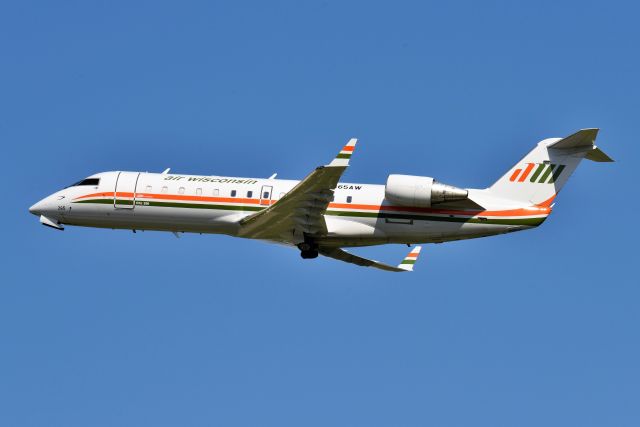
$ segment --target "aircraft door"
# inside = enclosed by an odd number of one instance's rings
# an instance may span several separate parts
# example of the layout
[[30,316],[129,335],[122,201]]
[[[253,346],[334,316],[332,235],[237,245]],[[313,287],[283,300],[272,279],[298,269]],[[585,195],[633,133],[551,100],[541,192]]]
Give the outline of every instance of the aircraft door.
[[269,206],[271,201],[273,189],[273,186],[263,185],[261,190],[260,197],[260,205],[264,205]]
[[119,172],[116,181],[114,193],[114,208],[119,209],[133,209],[135,205],[136,188],[140,172]]

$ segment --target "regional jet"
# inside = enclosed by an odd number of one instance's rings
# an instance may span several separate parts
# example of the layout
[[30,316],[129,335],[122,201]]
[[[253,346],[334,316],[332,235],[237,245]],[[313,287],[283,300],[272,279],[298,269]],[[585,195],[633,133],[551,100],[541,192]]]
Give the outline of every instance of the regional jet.
[[555,197],[583,158],[601,163],[614,161],[594,144],[599,129],[584,129],[564,138],[544,139],[493,184],[485,189],[460,188],[440,182],[431,177],[391,174],[384,185],[348,183],[340,181],[354,151],[357,140],[352,138],[328,165],[318,167],[300,181],[276,179],[276,174],[266,179],[235,177],[174,174],[168,169],[161,173],[118,171],[97,173],[54,193],[30,207],[29,212],[40,217],[41,224],[60,230],[66,225],[117,229],[166,231],[176,234],[188,232],[222,234],[288,245],[299,248],[302,259],[312,259],[321,255],[346,262],[393,272],[412,271],[422,247],[416,245],[399,265],[390,265],[347,252],[343,248],[389,244],[406,244],[437,243],[496,235],[534,228],[542,224],[552,211]]

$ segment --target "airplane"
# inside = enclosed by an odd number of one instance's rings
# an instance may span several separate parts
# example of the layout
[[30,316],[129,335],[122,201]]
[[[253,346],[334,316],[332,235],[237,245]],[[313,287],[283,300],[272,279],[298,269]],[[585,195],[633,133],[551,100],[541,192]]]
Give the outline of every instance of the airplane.
[[614,161],[595,145],[598,129],[583,129],[564,138],[549,138],[541,141],[492,185],[485,189],[461,188],[439,182],[432,177],[390,174],[385,185],[347,183],[339,181],[349,165],[357,140],[352,138],[328,165],[318,167],[300,181],[276,179],[277,173],[266,179],[258,178],[172,174],[168,168],[161,173],[114,171],[94,174],[46,197],[29,208],[30,213],[39,216],[43,225],[62,231],[66,225],[119,229],[168,231],[177,235],[187,232],[223,234],[298,247],[302,259],[312,259],[321,255],[349,263],[394,272],[412,271],[422,247],[415,246],[399,265],[390,265],[346,252],[343,248],[390,244],[414,244],[437,243],[496,235],[535,228],[543,223],[552,211],[555,197],[582,159],[608,163]]

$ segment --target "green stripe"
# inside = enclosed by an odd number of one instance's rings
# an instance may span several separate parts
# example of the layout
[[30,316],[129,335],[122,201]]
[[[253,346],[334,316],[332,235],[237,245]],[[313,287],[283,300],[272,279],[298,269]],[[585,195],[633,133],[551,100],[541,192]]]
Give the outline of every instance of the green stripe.
[[[137,201],[135,205],[140,206],[167,207],[182,208],[203,209],[226,210],[249,211],[259,211],[263,209],[263,207],[253,206],[231,205],[204,204],[172,202],[152,202],[154,201],[147,202]],[[95,199],[93,200],[87,200],[77,201],[73,203],[107,204],[112,204],[114,199]],[[117,204],[121,204],[119,199]]]
[[445,222],[476,223],[498,225],[519,225],[536,226],[541,224],[547,218],[514,218],[496,219],[490,218],[484,219],[464,217],[447,217],[424,215],[398,214],[393,214],[381,212],[361,212],[341,211],[327,210],[325,215],[335,216],[358,217],[400,219],[406,219]]
[[92,200],[87,200],[75,201],[72,203],[82,203],[101,204],[113,204],[113,199],[96,199]]
[[400,263],[402,264],[415,264],[416,260],[410,259],[405,259],[405,260]]
[[557,169],[555,170],[549,183],[554,183],[558,178],[562,172],[565,167],[565,165],[559,165]]
[[550,164],[550,167],[546,169],[546,170],[538,182],[539,183],[545,183],[548,177],[555,168],[557,166],[554,164]]
[[146,203],[142,206],[165,207],[185,208],[198,209],[230,210],[245,211],[259,211],[264,209],[263,207],[253,206],[231,205],[200,204],[194,203],[163,202],[147,202],[143,202]]
[[[517,225],[536,226],[541,224],[547,217],[523,218],[487,218],[452,216],[445,217],[441,216],[396,213],[374,212],[340,211],[338,210],[327,210],[324,215],[364,218],[368,218],[416,220],[444,222],[473,223],[500,225]],[[137,206],[165,207],[178,208],[204,209],[221,210],[248,211],[259,211],[265,209],[265,207],[255,206],[231,205],[186,203],[178,202],[136,201]],[[101,204],[113,204],[113,198],[99,199],[74,201],[74,203]]]
[[530,182],[535,182],[538,177],[544,168],[545,168],[546,164],[542,163],[543,164],[539,164],[538,167],[530,179]]
[[344,153],[346,154],[341,153],[335,158],[342,159],[350,159],[351,155],[350,153],[348,154]]

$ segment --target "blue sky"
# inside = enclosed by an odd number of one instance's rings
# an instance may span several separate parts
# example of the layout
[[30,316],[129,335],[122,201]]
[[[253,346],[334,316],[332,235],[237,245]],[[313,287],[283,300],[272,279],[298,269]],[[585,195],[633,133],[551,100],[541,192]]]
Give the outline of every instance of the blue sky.
[[[5,2],[0,8],[0,139],[4,151],[2,176],[9,202],[3,210],[3,279],[0,289],[0,424],[15,426],[211,426],[299,425],[390,426],[637,426],[640,422],[640,346],[635,213],[640,105],[637,5],[632,2],[193,2],[131,1],[127,2]],[[602,128],[598,142],[618,163],[582,165],[559,197],[552,217],[539,229],[500,237],[427,246],[414,274],[394,275],[323,259],[302,262],[295,250],[227,237],[97,230],[70,227],[61,233],[42,227],[26,208],[43,196],[95,172],[109,170],[160,171],[169,166],[179,173],[298,178],[331,159],[349,137],[361,138],[346,181],[383,183],[389,173],[427,175],[457,186],[486,187],[542,138],[567,135],[585,126]],[[391,246],[356,250],[360,254],[395,263],[405,255],[406,247]]]

